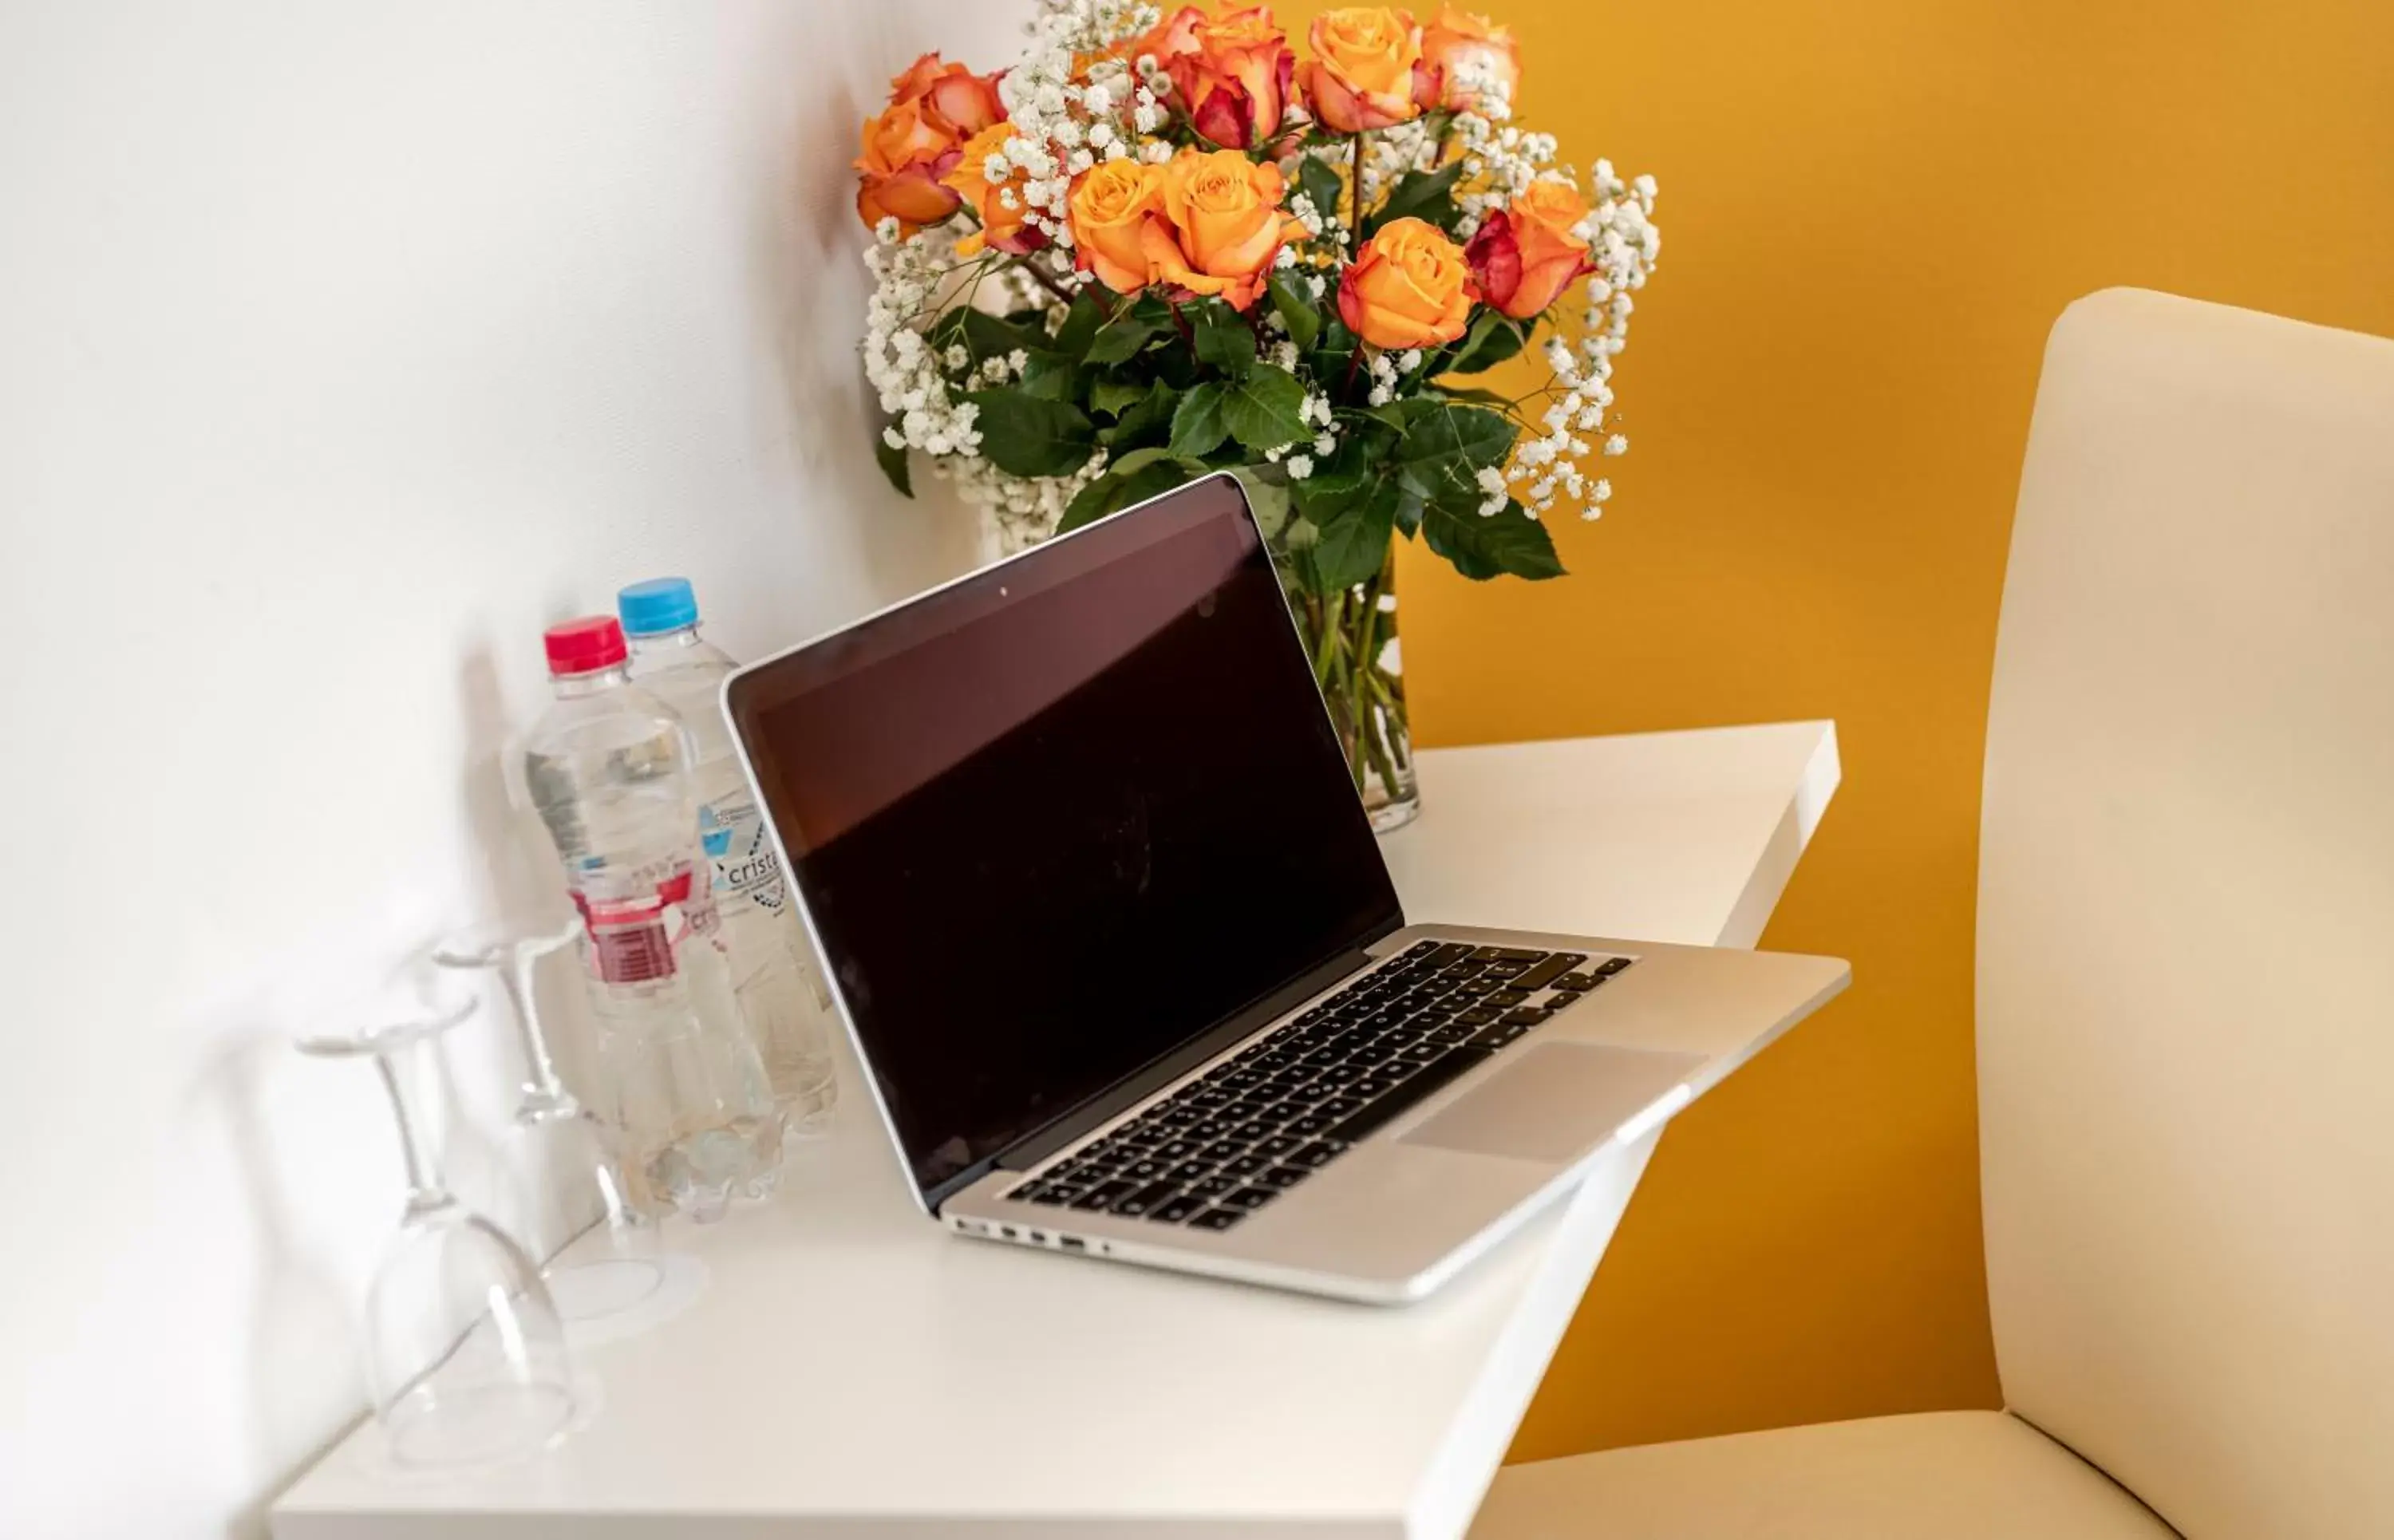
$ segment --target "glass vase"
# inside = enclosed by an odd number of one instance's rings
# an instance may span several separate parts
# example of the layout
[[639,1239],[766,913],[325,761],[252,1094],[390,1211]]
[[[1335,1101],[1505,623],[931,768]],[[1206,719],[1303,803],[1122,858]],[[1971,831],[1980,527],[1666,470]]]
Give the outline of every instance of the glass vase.
[[[1234,467],[1282,578],[1282,586],[1355,784],[1375,832],[1385,834],[1412,822],[1420,807],[1399,644],[1393,539],[1375,576],[1342,592],[1318,593],[1299,579],[1289,543],[1303,523],[1293,516],[1284,470],[1274,463]],[[996,559],[1037,544],[1054,533],[985,507],[980,510],[984,559]]]
[[1420,797],[1410,734],[1399,638],[1393,545],[1373,578],[1339,592],[1316,593],[1295,580],[1290,566],[1282,562],[1283,587],[1357,789],[1375,831],[1383,834],[1410,823],[1420,811]]

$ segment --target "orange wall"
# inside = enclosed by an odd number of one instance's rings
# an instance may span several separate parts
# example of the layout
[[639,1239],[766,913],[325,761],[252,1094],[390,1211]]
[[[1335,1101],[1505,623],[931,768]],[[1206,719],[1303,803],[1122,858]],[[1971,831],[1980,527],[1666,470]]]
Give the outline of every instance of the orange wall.
[[1678,1121],[1666,1138],[1516,1444],[1515,1458],[1832,1417],[1998,1402],[1981,1273],[1971,1054],[1971,939],[1979,769],[1993,631],[2016,479],[2045,328],[2072,296],[2131,283],[2394,335],[2394,4],[1975,0],[1487,0],[1525,39],[1524,117],[1560,134],[1566,156],[1658,175],[1665,255],[1638,312],[1618,381],[1634,453],[1611,467],[1616,494],[1604,522],[1557,530],[1572,577],[1543,586],[1469,586],[1414,550],[1402,569],[1407,665],[1425,742],[1459,743],[1814,717],[1839,723],[1847,778],[1764,942],[1851,957],[1856,987]]

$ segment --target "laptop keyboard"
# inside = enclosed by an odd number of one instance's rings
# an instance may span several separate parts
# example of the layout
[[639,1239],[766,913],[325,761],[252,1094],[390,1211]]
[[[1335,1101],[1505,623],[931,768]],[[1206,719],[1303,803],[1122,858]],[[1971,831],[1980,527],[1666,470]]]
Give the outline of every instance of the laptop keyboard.
[[1102,1212],[1208,1231],[1227,1231],[1586,993],[1600,987],[1632,964],[1629,958],[1424,941],[1341,988],[1063,1163],[1010,1190],[1006,1197],[1037,1205]]

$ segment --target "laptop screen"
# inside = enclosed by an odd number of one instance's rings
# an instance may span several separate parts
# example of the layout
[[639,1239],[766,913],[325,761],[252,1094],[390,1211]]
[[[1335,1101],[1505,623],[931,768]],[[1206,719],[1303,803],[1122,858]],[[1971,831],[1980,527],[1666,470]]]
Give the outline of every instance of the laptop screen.
[[908,1165],[928,1192],[1316,967],[1398,926],[1400,908],[1259,535],[1234,481],[1217,476],[1058,540],[735,677],[727,704]]

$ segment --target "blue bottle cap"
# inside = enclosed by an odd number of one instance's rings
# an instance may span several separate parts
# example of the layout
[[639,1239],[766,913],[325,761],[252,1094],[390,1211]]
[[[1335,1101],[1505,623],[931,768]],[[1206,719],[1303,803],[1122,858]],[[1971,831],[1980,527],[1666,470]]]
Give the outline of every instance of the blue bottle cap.
[[618,596],[618,612],[624,631],[631,637],[651,636],[696,625],[700,617],[691,584],[683,577],[664,577],[639,582],[621,589]]

